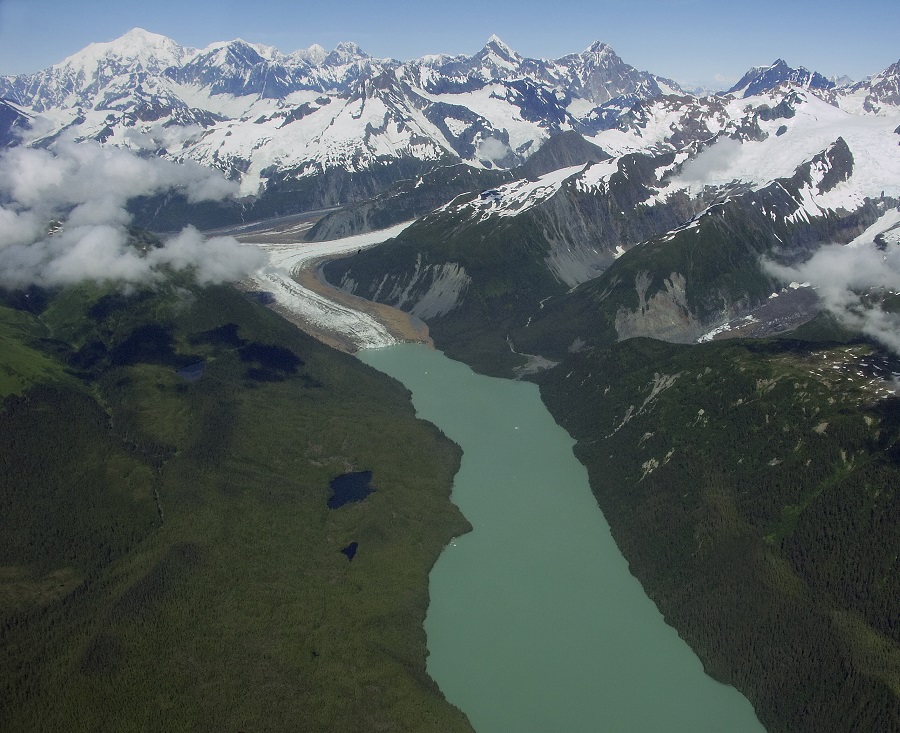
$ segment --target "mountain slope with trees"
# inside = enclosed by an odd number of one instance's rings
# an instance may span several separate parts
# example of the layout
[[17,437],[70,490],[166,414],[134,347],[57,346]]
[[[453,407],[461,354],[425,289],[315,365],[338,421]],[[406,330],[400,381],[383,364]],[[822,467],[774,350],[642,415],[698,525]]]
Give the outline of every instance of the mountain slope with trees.
[[[130,292],[84,285],[61,290],[5,293],[0,313],[4,398],[0,412],[4,472],[0,478],[0,690],[0,726],[5,730],[135,731],[155,727],[198,730],[470,730],[465,717],[446,702],[425,671],[425,618],[428,572],[445,544],[468,525],[448,499],[459,449],[431,426],[416,420],[405,389],[350,357],[322,346],[230,287],[197,288],[183,277],[159,289]],[[330,510],[331,482],[336,476],[370,470],[375,491],[362,501]]]

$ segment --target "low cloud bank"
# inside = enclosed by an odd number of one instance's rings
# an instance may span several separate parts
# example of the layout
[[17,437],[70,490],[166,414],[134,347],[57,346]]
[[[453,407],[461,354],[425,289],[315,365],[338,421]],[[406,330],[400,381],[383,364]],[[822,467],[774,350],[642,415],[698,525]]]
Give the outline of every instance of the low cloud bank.
[[510,155],[511,151],[510,146],[498,139],[493,137],[485,137],[479,142],[477,150],[477,155],[479,159],[493,161],[491,162],[501,161]]
[[705,185],[709,180],[725,173],[742,152],[742,143],[738,140],[727,138],[720,138],[717,142],[702,150],[697,156],[685,162],[678,179],[681,184]]
[[[52,151],[17,146],[0,154],[0,285],[15,288],[29,285],[56,286],[87,280],[119,280],[130,284],[149,283],[160,279],[162,266],[193,271],[199,283],[208,284],[237,280],[265,265],[267,257],[258,247],[241,245],[232,237],[206,238],[192,226],[145,255],[128,244],[127,226],[131,218],[125,206],[132,197],[176,190],[183,192],[191,202],[220,199],[236,194],[239,188],[217,172],[194,163],[178,164],[158,158],[143,158],[123,149],[102,147],[96,142],[60,141]],[[52,223],[62,224],[56,233],[49,233]]]
[[825,245],[805,262],[797,266],[787,267],[768,261],[763,262],[764,269],[776,278],[785,282],[808,282],[815,288],[825,307],[845,326],[869,335],[900,355],[900,314],[886,311],[876,302],[878,295],[888,292],[900,293],[900,246],[893,245],[884,252],[873,244],[857,247]]

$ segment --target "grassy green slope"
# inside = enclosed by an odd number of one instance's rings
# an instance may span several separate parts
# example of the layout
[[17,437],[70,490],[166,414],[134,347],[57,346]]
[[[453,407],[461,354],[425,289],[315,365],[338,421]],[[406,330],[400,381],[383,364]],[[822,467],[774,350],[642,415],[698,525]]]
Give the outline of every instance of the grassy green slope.
[[873,358],[869,345],[778,341],[679,346],[636,338],[604,350],[590,350],[537,377],[549,409],[577,440],[576,454],[587,465],[594,493],[631,568],[667,618],[698,653],[709,673],[747,693],[769,732],[860,731],[886,733],[900,728],[900,595],[897,532],[900,521],[900,403],[895,397],[877,398],[867,377],[858,376]]
[[44,327],[32,314],[13,308],[0,306],[0,373],[0,395],[19,394],[29,385],[35,382],[51,382],[65,379],[65,372],[59,363],[39,350],[27,344],[29,340],[40,336],[44,331]]
[[[0,361],[20,376],[4,388],[0,445],[4,467],[0,489],[0,724],[2,730],[252,730],[256,731],[469,730],[464,715],[447,703],[425,672],[424,616],[427,604],[427,572],[450,537],[466,530],[466,523],[448,498],[459,450],[433,427],[416,420],[405,389],[348,356],[329,350],[229,288],[185,289],[184,283],[164,294],[139,292],[128,296],[81,287],[58,294],[37,318],[4,310],[5,323],[27,322],[34,328],[3,331],[16,347],[0,351]],[[375,492],[361,502],[329,510],[330,479],[351,470],[372,470]],[[205,359],[205,373],[194,383],[177,376],[176,368]],[[359,544],[352,562],[340,551],[352,542]]]

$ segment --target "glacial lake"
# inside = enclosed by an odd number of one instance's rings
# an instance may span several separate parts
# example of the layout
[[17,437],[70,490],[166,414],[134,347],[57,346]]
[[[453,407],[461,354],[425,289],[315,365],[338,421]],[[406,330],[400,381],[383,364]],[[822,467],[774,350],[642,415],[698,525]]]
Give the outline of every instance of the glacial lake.
[[411,392],[418,415],[434,423],[465,451],[451,496],[475,529],[453,541],[443,552],[430,576],[430,604],[425,624],[428,640],[428,671],[448,699],[465,712],[478,733],[765,733],[748,701],[734,689],[707,677],[697,656],[667,623],[630,573],[589,488],[586,470],[572,455],[573,439],[551,419],[534,384],[477,376],[468,367],[422,345],[408,344],[359,352],[360,360],[400,380]]

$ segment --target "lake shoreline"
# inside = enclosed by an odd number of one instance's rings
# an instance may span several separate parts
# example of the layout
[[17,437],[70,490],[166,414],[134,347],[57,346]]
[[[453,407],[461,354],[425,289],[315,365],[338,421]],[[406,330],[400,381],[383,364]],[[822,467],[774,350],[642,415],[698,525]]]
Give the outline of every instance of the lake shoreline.
[[587,733],[604,724],[610,730],[691,730],[696,733],[747,732],[764,733],[750,705],[736,690],[710,679],[696,656],[649,600],[616,546],[589,485],[586,470],[572,452],[574,441],[553,418],[533,383],[483,376],[433,350],[410,344],[359,352],[361,360],[399,380],[411,391],[417,416],[434,424],[463,450],[451,497],[474,529],[450,542],[431,571],[429,587],[428,634],[428,671],[450,702],[463,710],[479,733],[561,730]]

